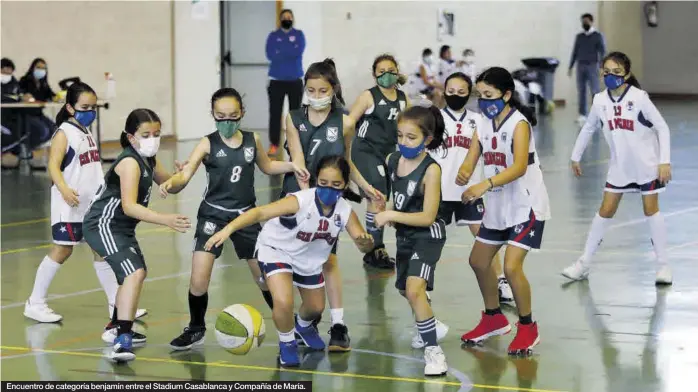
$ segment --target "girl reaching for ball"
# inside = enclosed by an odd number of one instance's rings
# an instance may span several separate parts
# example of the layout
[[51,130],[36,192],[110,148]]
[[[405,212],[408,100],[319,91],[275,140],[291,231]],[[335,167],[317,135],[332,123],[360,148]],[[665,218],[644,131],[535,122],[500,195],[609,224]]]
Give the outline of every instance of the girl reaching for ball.
[[[236,231],[263,221],[267,221],[260,232],[256,246],[257,259],[273,299],[273,319],[279,335],[279,364],[284,367],[297,367],[300,363],[294,332],[298,333],[306,345],[313,350],[325,350],[325,344],[312,324],[313,320],[323,312],[325,301],[324,280],[322,269],[341,231],[345,228],[361,252],[365,253],[373,249],[373,239],[360,224],[358,218],[342,195],[349,183],[350,165],[344,157],[330,154],[319,161],[315,174],[318,186],[292,193],[274,203],[248,210],[211,237],[204,246],[206,251],[219,247]],[[303,302],[294,320],[293,286],[298,287]]]

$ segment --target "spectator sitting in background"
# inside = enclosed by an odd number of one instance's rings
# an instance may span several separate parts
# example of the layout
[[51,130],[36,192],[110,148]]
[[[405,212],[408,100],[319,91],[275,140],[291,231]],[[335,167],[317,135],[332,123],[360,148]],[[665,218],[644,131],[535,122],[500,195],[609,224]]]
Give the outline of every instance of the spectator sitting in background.
[[[3,108],[0,115],[0,123],[2,127],[2,154],[9,153],[16,155],[19,153],[19,139],[17,131],[17,109]],[[20,98],[20,94],[19,83],[13,74],[15,70],[15,66],[12,60],[3,57],[0,63],[2,103],[11,103],[18,102]]]
[[438,68],[438,79],[440,84],[444,85],[446,80],[451,74],[455,72],[455,68],[456,66],[455,62],[452,58],[451,50],[449,45],[443,45],[440,49],[440,56]]
[[476,71],[474,50],[468,48],[463,51],[463,57],[457,64],[461,72],[462,72],[473,80],[476,80],[477,76]]
[[442,107],[443,95],[443,85],[439,83],[436,77],[438,72],[436,63],[431,49],[425,48],[422,53],[422,59],[413,74],[409,76],[409,94],[411,99],[418,100],[422,96],[432,101],[438,107]]
[[[49,102],[53,101],[56,95],[51,88],[48,82],[48,73],[46,61],[41,58],[36,58],[32,62],[26,74],[21,78],[19,83],[21,92],[25,95],[28,101]],[[44,115],[41,108],[24,110],[26,117],[26,126],[29,131],[30,139],[29,145],[33,148],[38,146],[49,140],[55,129],[55,125],[53,121]]]

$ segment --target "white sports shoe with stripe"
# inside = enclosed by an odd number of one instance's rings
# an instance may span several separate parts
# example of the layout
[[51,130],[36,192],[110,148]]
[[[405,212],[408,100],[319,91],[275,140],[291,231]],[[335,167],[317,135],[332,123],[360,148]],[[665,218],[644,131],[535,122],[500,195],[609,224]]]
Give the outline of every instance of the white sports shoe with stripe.
[[25,303],[24,316],[32,319],[41,323],[53,323],[58,322],[62,320],[62,316],[56,313],[45,303],[31,303],[29,299]]
[[433,346],[425,348],[424,359],[426,364],[424,372],[425,376],[442,376],[446,374],[448,370],[448,365],[444,354],[440,346]]
[[[437,343],[443,340],[447,334],[449,330],[449,326],[438,320],[436,320],[436,326]],[[411,346],[415,349],[420,349],[424,347],[424,343],[418,330],[415,325],[416,334],[412,340]]]

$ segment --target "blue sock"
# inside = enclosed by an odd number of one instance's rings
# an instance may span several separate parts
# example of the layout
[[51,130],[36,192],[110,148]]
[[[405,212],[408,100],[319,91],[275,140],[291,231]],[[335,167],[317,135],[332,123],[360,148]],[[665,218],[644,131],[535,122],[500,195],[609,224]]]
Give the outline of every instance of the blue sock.
[[436,323],[435,316],[428,319],[421,321],[417,321],[418,330],[422,339],[425,344],[425,347],[433,346],[437,346]]
[[374,221],[375,213],[367,212],[366,213],[365,221],[366,225],[366,229],[369,234],[371,234],[374,240],[374,247],[377,248],[384,247],[383,238],[383,228],[376,228]]

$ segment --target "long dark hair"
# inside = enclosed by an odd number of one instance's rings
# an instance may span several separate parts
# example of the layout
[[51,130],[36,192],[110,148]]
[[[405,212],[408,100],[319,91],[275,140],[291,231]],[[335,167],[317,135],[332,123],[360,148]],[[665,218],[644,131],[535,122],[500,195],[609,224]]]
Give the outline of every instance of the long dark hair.
[[398,123],[402,121],[412,121],[422,130],[424,137],[432,136],[433,140],[426,146],[426,150],[436,150],[440,148],[446,149],[444,137],[445,125],[442,115],[438,107],[432,105],[428,107],[420,106],[412,106],[399,114],[398,119]]
[[152,110],[145,108],[139,108],[132,111],[127,117],[124,129],[120,137],[120,143],[123,148],[129,147],[130,143],[126,134],[130,134],[133,135],[137,131],[141,124],[149,122],[156,122],[161,124],[161,121],[158,115]]
[[603,58],[602,67],[609,59],[623,66],[626,73],[631,75],[624,81],[629,85],[633,86],[637,88],[641,88],[640,84],[634,74],[631,74],[631,61],[627,55],[621,52],[616,51],[610,53]]
[[87,93],[92,94],[96,96],[95,92],[90,86],[83,82],[76,82],[71,84],[67,91],[66,96],[66,101],[56,116],[55,121],[57,126],[59,126],[74,116],[67,110],[67,105],[70,104],[75,111],[75,107],[80,97],[83,93]]
[[372,65],[372,73],[375,78],[377,66],[380,62],[385,61],[391,61],[395,65],[398,70],[398,79],[397,83],[400,85],[406,84],[408,80],[407,76],[399,72],[399,66],[394,56],[388,53],[384,53],[376,57]]
[[472,94],[472,87],[473,82],[472,82],[471,78],[462,72],[457,72],[453,73],[447,77],[444,83],[444,89],[448,83],[451,79],[460,79],[466,82],[468,86],[469,95],[471,92]]
[[507,103],[513,108],[519,111],[529,122],[533,126],[537,125],[537,119],[534,110],[527,106],[521,103],[515,90],[514,80],[511,74],[506,69],[499,67],[491,67],[480,74],[476,79],[476,83],[483,82],[501,91],[503,95],[508,91],[511,92],[511,98]]
[[[34,80],[33,72],[35,68],[38,63],[43,62],[44,64],[48,64],[47,63],[43,58],[35,58],[31,63],[29,68],[26,72],[23,78],[27,79]],[[46,69],[46,75],[43,79],[39,80],[40,83],[44,83],[44,82],[48,84],[48,66]]]
[[334,61],[328,58],[320,62],[316,62],[310,65],[304,76],[304,84],[307,84],[308,79],[323,79],[331,85],[333,89],[335,97],[332,104],[332,108],[339,108],[344,106],[345,102],[343,98],[341,84],[337,75],[336,67]]

